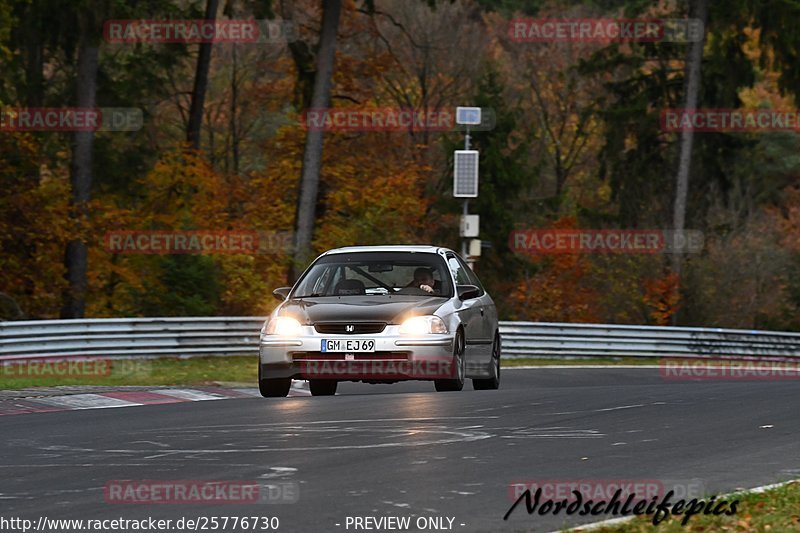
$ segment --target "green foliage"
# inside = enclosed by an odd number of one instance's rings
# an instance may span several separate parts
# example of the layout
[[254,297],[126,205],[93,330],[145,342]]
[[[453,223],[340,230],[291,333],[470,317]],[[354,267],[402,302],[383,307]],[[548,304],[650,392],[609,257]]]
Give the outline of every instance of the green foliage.
[[195,255],[159,256],[155,263],[158,274],[153,281],[146,281],[143,291],[134,293],[137,304],[144,316],[213,316],[220,303],[220,288],[217,282],[218,273],[213,259],[209,256]]

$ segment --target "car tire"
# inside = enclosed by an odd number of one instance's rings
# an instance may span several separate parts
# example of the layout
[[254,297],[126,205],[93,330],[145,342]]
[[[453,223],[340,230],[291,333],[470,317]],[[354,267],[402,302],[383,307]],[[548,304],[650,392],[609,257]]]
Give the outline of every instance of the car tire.
[[288,394],[291,387],[292,378],[277,378],[273,379],[265,379],[259,380],[259,388],[260,394],[264,397],[286,397]]
[[500,367],[501,345],[499,335],[496,334],[492,346],[491,371],[492,374],[490,378],[482,379],[472,379],[474,390],[495,390],[499,388],[500,380]]
[[460,391],[463,389],[465,378],[465,348],[462,334],[460,332],[455,336],[453,358],[457,371],[457,377],[454,379],[442,379],[434,380],[435,390],[439,392],[451,392]]
[[258,371],[259,392],[264,397],[285,397],[288,395],[292,382],[292,378],[284,378],[262,379],[262,368],[259,360]]
[[335,395],[338,385],[338,381],[334,380],[320,379],[311,379],[309,382],[309,388],[312,396],[328,396]]

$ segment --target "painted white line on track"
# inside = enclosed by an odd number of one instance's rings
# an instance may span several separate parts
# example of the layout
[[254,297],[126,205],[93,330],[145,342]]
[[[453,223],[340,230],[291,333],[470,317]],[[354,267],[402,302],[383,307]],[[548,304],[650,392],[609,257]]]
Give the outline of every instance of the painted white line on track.
[[247,396],[259,397],[261,396],[257,388],[234,388],[234,389],[230,389],[232,390],[242,394],[249,395]]
[[602,412],[619,410],[635,408],[643,407],[646,405],[642,404],[633,404],[635,405],[630,405],[607,408],[597,409],[594,411],[598,412]]
[[227,399],[227,397],[189,389],[161,389],[163,390],[152,391],[152,392],[181,399],[192,401],[199,401],[212,400]]
[[86,409],[109,408],[137,406],[144,405],[142,404],[96,394],[79,394],[75,395],[60,396],[41,398],[36,398],[35,402],[62,407],[66,407],[70,409]]

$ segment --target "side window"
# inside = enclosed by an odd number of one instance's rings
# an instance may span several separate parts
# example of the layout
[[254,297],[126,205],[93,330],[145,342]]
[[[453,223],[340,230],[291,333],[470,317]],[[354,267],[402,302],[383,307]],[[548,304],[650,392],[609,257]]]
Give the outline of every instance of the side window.
[[458,285],[472,284],[467,273],[465,269],[460,262],[457,257],[452,255],[448,255],[447,259],[448,265],[454,276],[457,284]]
[[455,257],[465,275],[468,279],[468,284],[474,285],[481,289],[481,294],[483,294],[484,290],[476,274],[469,267],[460,257]]

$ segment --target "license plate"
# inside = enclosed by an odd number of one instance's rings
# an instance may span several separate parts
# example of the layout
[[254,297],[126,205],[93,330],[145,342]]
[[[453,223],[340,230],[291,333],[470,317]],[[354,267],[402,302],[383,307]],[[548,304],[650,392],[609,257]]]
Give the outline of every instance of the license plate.
[[321,352],[375,352],[375,339],[338,339],[334,340],[330,339],[321,339]]

